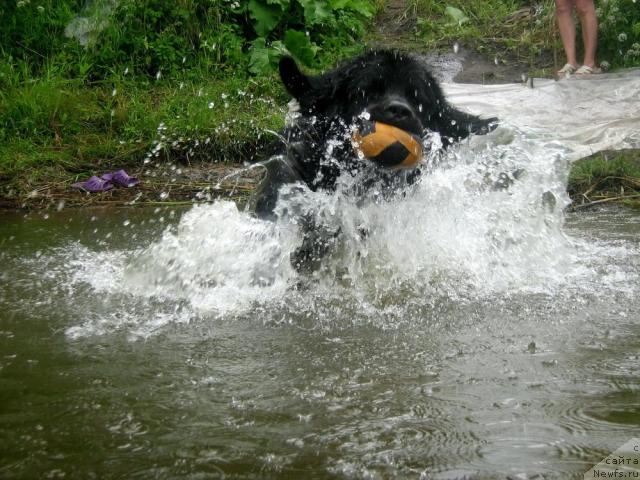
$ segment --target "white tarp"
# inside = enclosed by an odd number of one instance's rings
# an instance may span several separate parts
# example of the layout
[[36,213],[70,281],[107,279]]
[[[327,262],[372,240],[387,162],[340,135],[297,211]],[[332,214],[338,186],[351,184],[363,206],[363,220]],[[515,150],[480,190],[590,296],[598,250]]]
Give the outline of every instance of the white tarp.
[[567,155],[570,160],[576,160],[606,149],[640,148],[640,69],[632,69],[619,72],[582,77],[575,76],[558,81],[546,79],[534,79],[528,84],[482,85],[444,83],[444,90],[451,103],[484,117],[497,116],[505,126],[513,127],[525,133],[528,138],[538,140],[543,143],[551,142],[561,144],[567,148]]

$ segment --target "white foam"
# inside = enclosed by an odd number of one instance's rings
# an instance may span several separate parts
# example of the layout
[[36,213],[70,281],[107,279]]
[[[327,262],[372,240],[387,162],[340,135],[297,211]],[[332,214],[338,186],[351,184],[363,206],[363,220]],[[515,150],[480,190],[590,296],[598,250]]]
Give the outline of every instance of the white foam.
[[277,230],[273,223],[256,219],[238,210],[234,203],[222,201],[211,205],[196,206],[183,217],[177,227],[166,230],[161,239],[129,262],[123,274],[123,288],[137,295],[175,300],[187,300],[196,309],[224,313],[248,306],[253,302],[280,295],[285,291],[292,271],[288,256],[286,232]]

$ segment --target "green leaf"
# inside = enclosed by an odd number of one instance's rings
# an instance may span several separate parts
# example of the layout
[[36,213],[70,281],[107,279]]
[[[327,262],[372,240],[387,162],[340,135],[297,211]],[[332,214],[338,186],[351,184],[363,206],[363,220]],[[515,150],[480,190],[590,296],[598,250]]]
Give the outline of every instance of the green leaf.
[[273,61],[274,58],[277,59],[284,55],[290,54],[290,53],[287,49],[284,43],[280,41],[275,41],[271,43],[270,56],[270,57]]
[[342,10],[350,7],[352,0],[329,0],[329,5],[331,9],[336,10]]
[[251,42],[249,65],[249,71],[255,75],[259,75],[267,72],[270,68],[269,50],[266,46],[266,42],[264,38],[260,37]]
[[249,66],[249,71],[255,75],[259,75],[267,73],[272,70],[283,55],[289,55],[290,53],[282,41],[273,41],[270,46],[268,46],[265,39],[261,37],[251,42]]
[[330,9],[335,11],[340,10],[349,10],[354,12],[367,18],[369,18],[373,16],[375,9],[372,3],[367,1],[359,0],[329,0],[328,4]]
[[319,48],[317,45],[313,44],[307,35],[303,32],[292,30],[287,30],[284,36],[284,44],[290,53],[303,64],[308,66],[311,65]]
[[452,19],[452,23],[456,23],[460,26],[465,23],[469,21],[469,18],[459,9],[448,5],[445,9],[445,13]]
[[266,3],[262,0],[250,0],[248,6],[251,18],[254,20],[253,25],[256,32],[260,37],[266,37],[279,23],[283,15],[283,11],[280,3],[276,4]]
[[299,4],[303,6],[305,19],[308,25],[322,24],[323,22],[331,17],[331,9],[327,5],[325,0],[297,0]]

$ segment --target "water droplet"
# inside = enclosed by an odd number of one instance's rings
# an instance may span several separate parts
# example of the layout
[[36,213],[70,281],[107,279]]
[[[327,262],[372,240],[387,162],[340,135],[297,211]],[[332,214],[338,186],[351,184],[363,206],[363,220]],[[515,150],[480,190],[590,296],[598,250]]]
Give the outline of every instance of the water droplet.
[[112,97],[115,97],[117,93],[117,89],[115,87],[112,91]]
[[128,220],[126,220],[123,222],[123,226],[125,226],[125,227],[130,225],[131,221],[130,223],[130,220],[126,219]]
[[453,52],[457,54],[459,50],[459,46],[458,42],[455,42],[453,46]]

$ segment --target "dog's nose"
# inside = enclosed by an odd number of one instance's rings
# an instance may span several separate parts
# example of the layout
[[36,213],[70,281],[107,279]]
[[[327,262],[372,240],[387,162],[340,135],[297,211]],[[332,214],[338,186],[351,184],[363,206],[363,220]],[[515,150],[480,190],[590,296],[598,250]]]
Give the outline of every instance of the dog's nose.
[[398,101],[390,101],[385,107],[386,112],[398,119],[407,119],[413,117],[413,112],[409,105],[405,103]]

